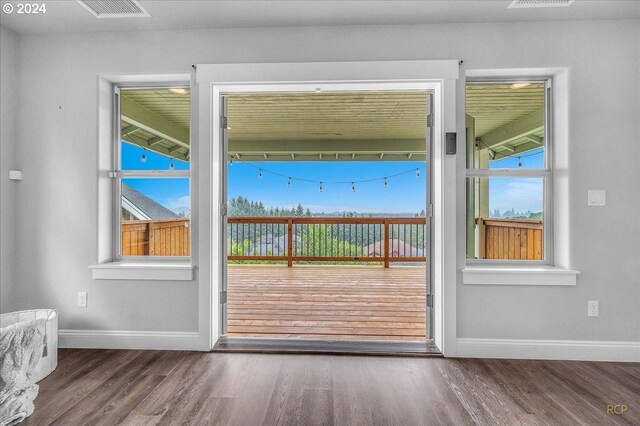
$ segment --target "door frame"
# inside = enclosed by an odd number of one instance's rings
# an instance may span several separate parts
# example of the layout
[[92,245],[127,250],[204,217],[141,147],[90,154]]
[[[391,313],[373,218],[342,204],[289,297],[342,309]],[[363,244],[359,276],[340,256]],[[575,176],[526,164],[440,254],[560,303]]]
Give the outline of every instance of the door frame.
[[[323,93],[361,93],[370,91],[395,93],[400,92],[418,92],[427,94],[425,108],[427,116],[433,114],[431,120],[436,116],[433,109],[434,90],[426,88],[424,83],[359,83],[337,83],[325,84],[317,83],[295,84],[243,85],[219,86],[214,89],[213,102],[219,103],[219,109],[223,124],[220,127],[219,151],[221,156],[220,175],[219,179],[221,183],[220,194],[220,203],[223,210],[221,216],[220,240],[227,242],[227,216],[226,212],[228,189],[228,133],[226,126],[228,108],[227,103],[227,97],[234,94],[245,93],[259,93],[263,94],[286,93],[315,93],[319,91]],[[426,264],[425,288],[427,296],[433,297],[432,253],[433,235],[431,231],[432,223],[432,199],[433,183],[431,161],[433,150],[433,124],[425,123],[425,186],[426,202],[423,208],[428,213],[425,232],[428,243],[425,248]],[[224,261],[228,257],[227,244],[222,244],[220,251],[221,258],[219,292],[224,295],[225,300],[220,300],[218,338],[227,332],[227,308],[226,297],[228,289],[228,262]],[[433,339],[433,307],[425,300],[426,308],[425,333],[426,339]]]
[[435,343],[445,356],[455,356],[455,339],[456,307],[455,300],[456,276],[455,263],[456,243],[455,220],[456,215],[455,196],[455,156],[444,156],[443,144],[445,130],[456,132],[455,88],[459,73],[458,61],[402,61],[302,63],[197,65],[195,89],[198,93],[197,108],[198,122],[198,148],[200,165],[198,194],[200,198],[199,209],[206,210],[200,217],[210,222],[200,224],[201,233],[209,234],[210,238],[202,238],[198,253],[199,275],[199,350],[210,350],[221,335],[223,329],[220,293],[224,288],[224,269],[226,246],[223,229],[225,221],[222,211],[223,207],[227,158],[221,131],[221,94],[263,91],[301,91],[390,90],[425,90],[433,93],[433,111],[431,177],[432,216],[430,222],[431,276],[428,281],[434,300],[431,316],[433,329],[431,335]]

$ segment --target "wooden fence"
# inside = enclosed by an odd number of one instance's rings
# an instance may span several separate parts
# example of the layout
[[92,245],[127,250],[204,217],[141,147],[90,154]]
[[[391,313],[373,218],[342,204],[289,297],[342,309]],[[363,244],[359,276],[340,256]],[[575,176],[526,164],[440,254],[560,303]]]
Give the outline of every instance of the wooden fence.
[[190,219],[186,218],[179,219],[123,221],[121,229],[121,244],[123,256],[190,256]]
[[427,218],[328,218],[306,217],[229,217],[227,229],[229,260],[238,261],[254,260],[263,261],[286,261],[290,268],[294,262],[316,261],[349,262],[382,262],[388,269],[390,262],[425,262],[426,232]]
[[475,223],[479,226],[480,242],[480,259],[538,260],[543,260],[543,220],[478,218]]

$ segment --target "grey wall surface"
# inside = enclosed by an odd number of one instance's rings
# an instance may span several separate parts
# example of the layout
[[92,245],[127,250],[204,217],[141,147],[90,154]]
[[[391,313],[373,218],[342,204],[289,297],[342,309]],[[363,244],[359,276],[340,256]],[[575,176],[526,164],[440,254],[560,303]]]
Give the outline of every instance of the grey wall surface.
[[9,170],[16,165],[17,131],[16,125],[18,98],[18,35],[4,27],[0,27],[0,313],[9,312],[14,303],[14,288],[16,287],[15,264],[17,248],[16,239],[16,188],[18,183],[8,180]]
[[[571,267],[581,271],[576,288],[481,286],[458,285],[458,337],[640,341],[640,146],[640,57],[640,26],[638,20],[568,22],[300,28],[43,35],[20,36],[20,74],[17,157],[26,177],[17,190],[17,234],[18,258],[14,308],[52,307],[60,310],[60,329],[81,329],[163,331],[197,331],[197,282],[126,282],[92,281],[87,266],[96,262],[97,74],[186,73],[197,63],[435,59],[463,59],[467,69],[565,67],[569,68],[570,142]],[[586,194],[589,189],[607,189],[606,208],[586,208]],[[586,300],[600,299],[600,318],[586,318]],[[89,308],[76,308],[76,291],[89,291]],[[459,267],[464,264],[464,248],[458,247]]]

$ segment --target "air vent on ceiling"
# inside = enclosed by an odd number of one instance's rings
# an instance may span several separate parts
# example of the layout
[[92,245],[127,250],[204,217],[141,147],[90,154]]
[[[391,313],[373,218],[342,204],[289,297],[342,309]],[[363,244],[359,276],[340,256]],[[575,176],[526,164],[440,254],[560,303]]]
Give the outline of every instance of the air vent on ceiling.
[[82,6],[98,18],[115,18],[138,17],[149,17],[150,15],[137,0],[77,0]]
[[566,7],[571,5],[576,0],[513,0],[507,8],[534,8],[557,7]]

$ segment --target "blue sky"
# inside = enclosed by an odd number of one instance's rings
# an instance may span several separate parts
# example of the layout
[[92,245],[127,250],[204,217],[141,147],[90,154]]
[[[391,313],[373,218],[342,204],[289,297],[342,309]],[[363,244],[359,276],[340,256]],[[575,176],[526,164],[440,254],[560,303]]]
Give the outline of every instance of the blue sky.
[[[177,213],[183,213],[189,217],[189,178],[145,178],[143,179],[123,179],[124,183],[144,194],[148,197]],[[172,159],[149,151],[144,151],[140,148],[126,143],[122,143],[122,170],[169,170]],[[189,163],[184,161],[173,160],[174,170],[189,170]],[[145,163],[141,159],[143,152],[146,157]]]
[[[489,209],[491,213],[497,208],[503,213],[507,210],[514,208],[517,212],[527,212],[525,211],[539,212],[543,210],[543,180],[540,178],[490,178],[489,183]],[[519,161],[522,161],[522,169],[540,169],[544,167],[544,160],[543,149],[528,152],[525,157],[517,158],[512,158],[508,157],[497,161],[493,161],[489,164],[490,169],[511,168],[518,168]]]
[[[419,213],[425,206],[426,195],[425,166],[424,162],[256,162],[249,163],[235,162],[228,168],[229,198],[243,196],[253,200],[261,201],[268,207],[291,207],[300,203],[313,212],[354,211],[358,212],[395,213]],[[355,181],[382,177],[406,171],[411,171],[404,175],[388,179],[388,187],[385,191],[383,181],[356,183],[356,192],[352,192],[351,184],[324,184],[322,194],[319,190],[319,184],[292,180],[291,189],[287,185],[288,178],[270,174],[265,170],[273,171],[288,176],[321,181]],[[415,168],[420,168],[420,179],[416,179]],[[258,178],[259,168],[263,168],[263,179]]]
[[[261,201],[268,207],[292,207],[299,203],[314,212],[350,211],[384,213],[419,213],[426,203],[426,165],[422,162],[255,162],[249,163],[235,162],[228,170],[228,198],[242,196],[255,201]],[[520,212],[542,210],[543,190],[542,179],[491,178],[490,183],[490,211],[498,209],[502,212],[512,208]],[[175,212],[188,214],[189,198],[189,179],[159,179],[125,179],[125,183]],[[122,147],[122,165],[124,170],[166,170],[170,168],[171,159],[123,142]],[[271,174],[267,171],[272,171],[288,176],[321,181],[354,181],[387,176],[409,170],[412,172],[388,180],[388,187],[385,191],[383,181],[356,184],[356,193],[352,192],[350,184],[337,184],[325,183],[321,194],[318,184],[293,180],[291,188],[287,188],[287,178]],[[524,168],[542,168],[544,157],[541,151],[533,151],[521,159]],[[490,163],[490,168],[518,168],[518,158],[507,158]],[[174,168],[178,170],[189,170],[189,162],[173,160]],[[415,168],[420,168],[420,179],[416,179]],[[263,179],[258,178],[259,168],[263,168]],[[141,157],[144,152],[147,161],[142,162]]]

